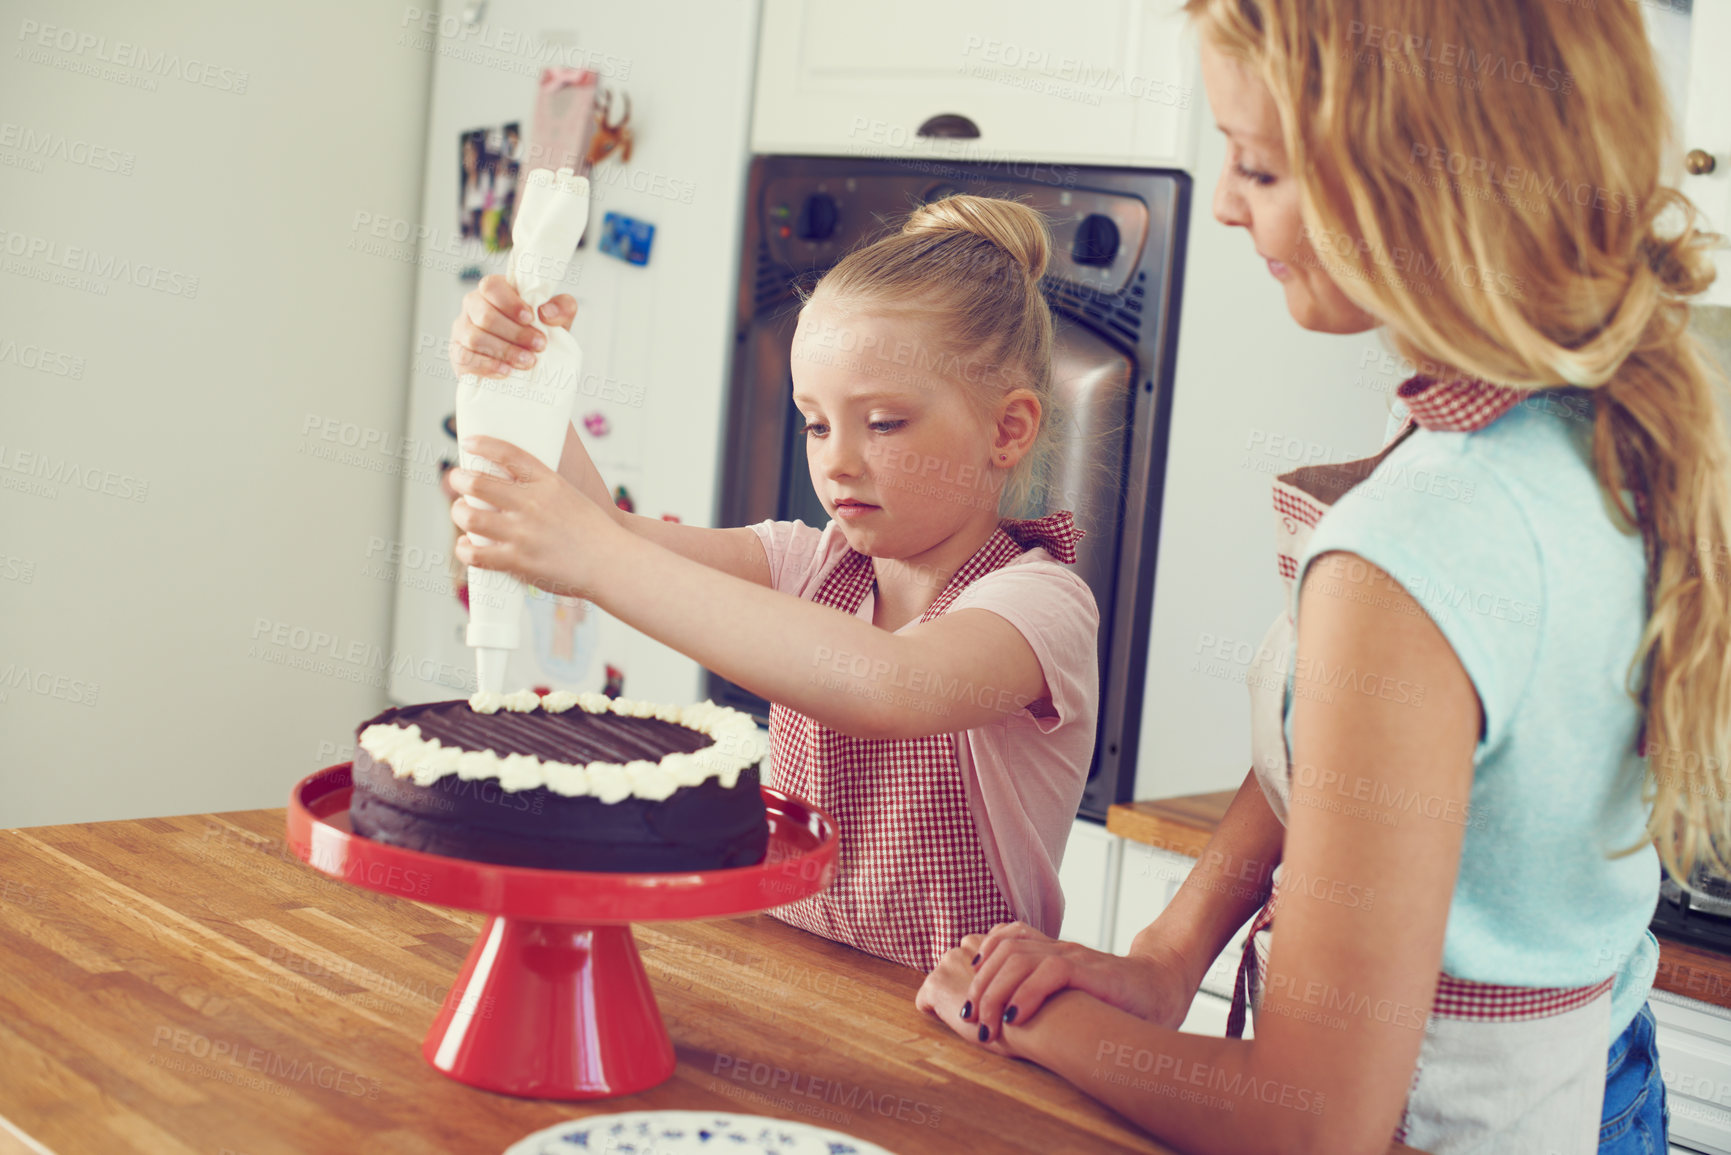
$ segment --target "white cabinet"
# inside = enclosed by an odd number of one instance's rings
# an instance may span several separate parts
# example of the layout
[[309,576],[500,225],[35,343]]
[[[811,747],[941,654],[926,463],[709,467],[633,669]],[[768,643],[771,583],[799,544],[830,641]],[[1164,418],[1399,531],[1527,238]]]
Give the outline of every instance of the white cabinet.
[[1110,948],[1116,953],[1126,953],[1135,935],[1154,920],[1169,902],[1196,862],[1190,857],[1125,840],[1121,856],[1116,917]]
[[1155,0],[1095,0],[1083,5],[1055,5],[1046,0],[878,0],[768,0],[763,11],[752,141],[756,153],[883,156],[1024,163],[1112,164],[1190,169],[1202,96],[1194,42],[1176,5]]
[[[1731,233],[1731,2],[1695,3],[1690,17],[1688,94],[1680,143],[1685,151],[1699,150],[1714,159],[1711,173],[1684,176],[1679,188],[1702,209],[1711,228],[1722,233]],[[1722,249],[1718,254],[1719,279],[1702,299],[1703,303],[1731,306],[1731,252]]]
[[1731,1011],[1666,992],[1652,991],[1648,998],[1657,1023],[1657,1041],[1662,1075],[1671,1116],[1669,1138],[1673,1143],[1711,1155],[1731,1155]]
[[1123,840],[1107,832],[1102,825],[1089,820],[1076,819],[1059,869],[1059,881],[1066,902],[1061,938],[1097,949],[1109,950],[1113,912]]

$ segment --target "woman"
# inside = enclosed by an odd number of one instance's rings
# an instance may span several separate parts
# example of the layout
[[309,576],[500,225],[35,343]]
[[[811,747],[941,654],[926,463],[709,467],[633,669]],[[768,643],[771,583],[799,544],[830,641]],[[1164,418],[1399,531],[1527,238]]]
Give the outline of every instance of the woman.
[[[1702,357],[1687,332],[1688,302],[1713,275],[1689,205],[1660,182],[1665,104],[1635,6],[1376,0],[1189,0],[1203,35],[1203,79],[1229,154],[1213,206],[1220,222],[1246,229],[1301,326],[1344,334],[1381,326],[1398,353],[1431,371],[1400,388],[1412,419],[1375,458],[1284,475],[1274,495],[1288,528],[1277,547],[1291,599],[1268,639],[1274,678],[1253,678],[1254,768],[1187,884],[1123,960],[1004,926],[947,954],[920,992],[918,1004],[984,1046],[1042,1063],[1185,1151],[1383,1152],[1393,1137],[1433,1153],[1663,1149],[1663,1101],[1644,1002],[1657,946],[1648,931],[1661,859],[1680,877],[1725,839],[1731,740],[1731,588],[1692,562],[1730,540],[1731,452]],[[1257,1009],[1255,1040],[1177,1034],[1204,969],[1267,897],[1241,971],[1241,999]]]

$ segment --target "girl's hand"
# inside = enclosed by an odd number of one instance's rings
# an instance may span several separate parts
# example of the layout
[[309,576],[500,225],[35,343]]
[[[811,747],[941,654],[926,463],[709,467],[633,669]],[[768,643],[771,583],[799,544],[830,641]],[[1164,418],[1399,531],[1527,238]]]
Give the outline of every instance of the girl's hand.
[[1020,922],[998,925],[981,939],[975,956],[970,956],[970,980],[964,996],[977,1022],[993,1037],[1002,1035],[1002,1023],[1026,1024],[1049,998],[1063,989],[1077,989],[1158,1026],[1176,1029],[1186,1017],[1196,990],[1176,952],[1161,951],[1121,956],[1098,951],[1075,943],[1057,941]]
[[971,961],[978,953],[984,936],[970,935],[963,939],[960,946],[946,953],[925,980],[916,996],[916,1008],[934,1015],[965,1039],[983,1044],[986,1050],[1012,1057],[1016,1052],[1005,1042],[1001,1031],[993,1032],[990,1037],[984,1035],[971,1006],[967,1005],[969,984],[973,977]]
[[[528,369],[535,363],[535,354],[545,348],[545,338],[531,325],[532,314],[516,290],[504,276],[495,273],[482,279],[477,288],[464,295],[461,312],[452,325],[448,356],[458,375],[473,374],[484,377],[504,377],[514,368]],[[560,294],[541,306],[539,313],[542,324],[569,329],[576,314],[576,301],[568,294]]]
[[[452,504],[452,519],[463,533],[454,549],[460,562],[511,574],[549,592],[572,596],[588,596],[598,559],[605,554],[604,535],[621,531],[608,513],[528,452],[496,438],[478,436],[464,439],[461,448],[504,468],[509,477],[496,477],[458,468],[448,472],[451,485],[460,494],[477,498],[496,508],[486,511],[461,500]],[[486,545],[475,542],[470,533],[490,540]]]

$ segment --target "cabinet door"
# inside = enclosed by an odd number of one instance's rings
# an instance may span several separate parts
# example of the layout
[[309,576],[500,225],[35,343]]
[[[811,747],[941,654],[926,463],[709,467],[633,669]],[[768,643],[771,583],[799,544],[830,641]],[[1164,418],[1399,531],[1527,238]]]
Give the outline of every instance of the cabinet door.
[[[1175,5],[1146,0],[1093,0],[1083,5],[1058,5],[1042,0],[884,0],[868,5],[852,0],[768,0],[763,15],[752,148],[757,153],[870,156],[1006,162],[1038,161],[1189,168],[1201,95],[1194,48]],[[966,118],[978,136],[946,137],[958,121],[932,123],[935,117]]]
[[1669,1139],[1709,1155],[1731,1155],[1731,1011],[1666,992],[1652,991],[1648,999],[1657,1023],[1656,1041],[1670,1115]]
[[1058,873],[1065,904],[1061,938],[1097,949],[1110,949],[1109,934],[1121,840],[1094,821],[1076,819]]
[[1195,864],[1193,858],[1126,840],[1121,856],[1116,914],[1110,948],[1115,953],[1126,954],[1136,934],[1152,922],[1165,907]]
[[[1681,144],[1685,152],[1698,149],[1713,159],[1713,171],[1699,175],[1684,175],[1680,187],[1703,211],[1714,231],[1731,234],[1731,2],[1695,3],[1691,14],[1689,87]],[[1701,302],[1731,306],[1731,253],[1723,249],[1717,254],[1719,277]]]

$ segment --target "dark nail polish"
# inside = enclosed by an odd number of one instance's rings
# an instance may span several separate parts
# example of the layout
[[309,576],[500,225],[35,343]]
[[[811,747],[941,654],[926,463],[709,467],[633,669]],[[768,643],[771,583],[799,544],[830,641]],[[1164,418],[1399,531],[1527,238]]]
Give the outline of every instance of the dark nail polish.
[[983,956],[980,954],[976,954],[973,959],[971,965],[977,967]]
[[961,1011],[961,1017],[966,1020],[972,1017],[973,1003],[969,1000],[964,1002]]
[[990,1028],[983,1024],[979,1026],[978,1035],[979,1041],[983,1043],[989,1041],[990,1035]]
[[1017,1007],[1013,1005],[1007,1008],[1002,1018],[1005,1024],[1013,1023],[1017,1014]]

